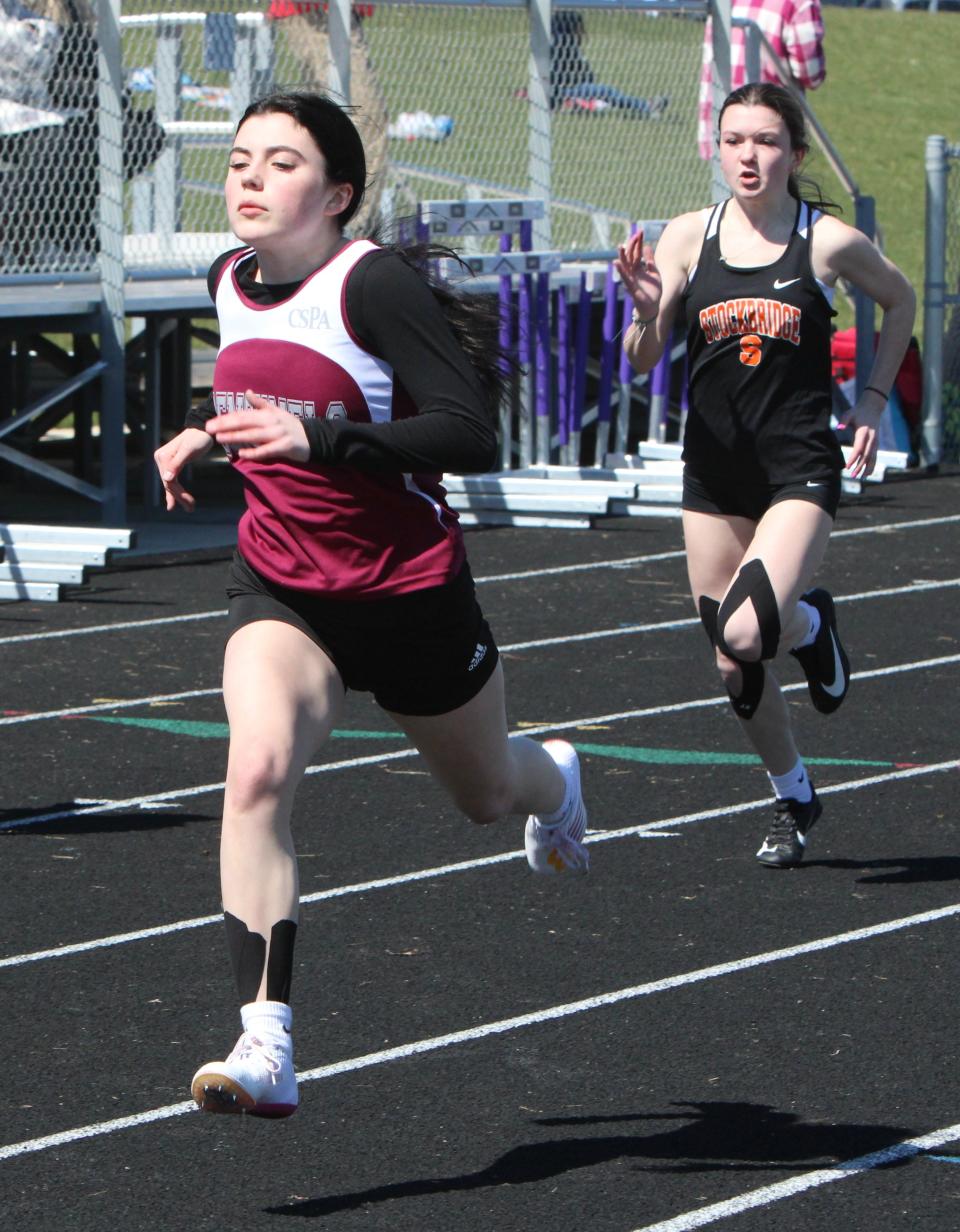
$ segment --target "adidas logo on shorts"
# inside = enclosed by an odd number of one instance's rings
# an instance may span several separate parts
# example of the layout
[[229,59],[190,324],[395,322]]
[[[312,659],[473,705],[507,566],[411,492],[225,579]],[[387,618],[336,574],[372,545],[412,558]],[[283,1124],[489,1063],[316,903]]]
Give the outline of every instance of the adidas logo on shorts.
[[488,648],[482,643],[478,643],[474,654],[468,667],[468,671],[472,671],[481,663],[485,656]]

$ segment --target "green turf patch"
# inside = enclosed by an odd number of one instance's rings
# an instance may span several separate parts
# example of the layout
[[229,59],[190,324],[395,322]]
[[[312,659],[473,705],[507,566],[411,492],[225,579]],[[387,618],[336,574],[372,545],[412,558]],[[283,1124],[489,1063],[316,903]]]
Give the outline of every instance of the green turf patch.
[[[576,741],[574,746],[578,752],[590,755],[650,764],[673,765],[753,765],[761,764],[760,758],[754,754],[655,748],[609,745],[585,744]],[[805,757],[804,762],[809,765],[829,765],[887,767],[897,764],[887,760],[848,759]]]
[[[228,739],[230,729],[226,723],[167,719],[152,719],[127,716],[115,716],[85,715],[92,721],[151,730],[204,739]],[[331,733],[331,738],[368,740],[403,739],[403,734],[395,731],[369,731],[334,729]]]

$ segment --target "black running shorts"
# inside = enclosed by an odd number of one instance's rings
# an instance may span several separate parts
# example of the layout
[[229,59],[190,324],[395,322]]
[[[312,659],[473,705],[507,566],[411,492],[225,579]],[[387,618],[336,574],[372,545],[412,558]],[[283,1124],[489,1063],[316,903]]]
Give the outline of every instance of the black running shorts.
[[757,522],[769,508],[785,500],[802,500],[814,504],[835,520],[841,493],[841,477],[837,474],[810,480],[779,484],[747,483],[722,477],[697,475],[686,465],[683,474],[682,508],[689,511],[743,517]]
[[294,625],[319,646],[334,663],[346,688],[371,693],[382,708],[399,714],[425,716],[445,714],[469,702],[490,678],[498,661],[498,647],[476,599],[473,580],[467,562],[456,577],[444,585],[370,601],[335,600],[271,583],[256,571],[236,552],[228,580],[228,637],[244,625],[259,620],[275,620]]

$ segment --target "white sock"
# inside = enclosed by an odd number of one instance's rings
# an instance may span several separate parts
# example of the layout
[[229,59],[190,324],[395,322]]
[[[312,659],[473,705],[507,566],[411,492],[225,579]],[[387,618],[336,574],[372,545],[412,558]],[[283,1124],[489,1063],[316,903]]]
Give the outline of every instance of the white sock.
[[812,795],[812,786],[801,758],[798,760],[794,768],[784,775],[775,776],[768,773],[768,777],[778,799],[788,798],[797,800],[802,803],[810,802]]
[[537,819],[542,828],[551,829],[564,821],[572,805],[573,788],[571,780],[564,774],[564,795],[560,806],[556,811],[537,815]]
[[806,634],[791,649],[803,648],[813,644],[819,631],[821,623],[820,611],[815,607],[802,599],[797,602],[797,608],[809,618],[809,628]]
[[292,1011],[290,1006],[282,1002],[259,1001],[249,1003],[241,1007],[241,1017],[244,1030],[259,1037],[268,1037],[270,1041],[288,1049],[292,1048],[291,1030],[292,1026]]

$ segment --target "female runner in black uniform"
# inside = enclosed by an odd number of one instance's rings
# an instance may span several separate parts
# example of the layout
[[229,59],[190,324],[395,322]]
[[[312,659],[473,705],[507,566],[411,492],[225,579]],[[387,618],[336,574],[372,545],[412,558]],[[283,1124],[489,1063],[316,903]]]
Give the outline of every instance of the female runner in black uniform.
[[221,882],[228,947],[242,1005],[243,1034],[228,1058],[201,1067],[191,1089],[201,1109],[278,1117],[291,1115],[299,1102],[291,1046],[290,982],[298,912],[297,869],[290,824],[294,793],[314,753],[336,724],[347,688],[369,690],[416,746],[431,771],[470,820],[485,824],[513,814],[526,815],[527,860],[537,873],[586,872],[585,824],[576,754],[568,743],[507,736],[502,669],[495,643],[477,603],[459,526],[439,482],[442,470],[487,470],[496,456],[487,388],[497,387],[496,318],[427,280],[402,253],[342,234],[364,195],[365,165],[361,141],[347,113],[322,95],[273,95],[250,106],[238,126],[225,186],[229,223],[244,245],[215,261],[210,278],[221,334],[210,404],[188,416],[186,428],[155,455],[169,508],[195,506],[178,479],[183,467],[220,441],[243,477],[246,501],[228,592],[231,600],[223,682],[230,736],[221,843]]
[[816,710],[829,714],[842,703],[849,684],[849,663],[838,636],[832,598],[823,588],[808,589],[825,551],[839,502],[843,457],[831,429],[830,332],[832,288],[840,277],[872,296],[884,313],[870,377],[848,419],[857,426],[847,470],[854,478],[869,475],[875,465],[878,422],[911,334],[916,298],[904,275],[861,233],[802,200],[797,176],[808,147],[801,108],[789,90],[773,84],[748,84],[727,96],[719,121],[720,164],[732,196],[715,208],[679,216],[666,227],[654,254],[639,232],[619,250],[618,268],[634,304],[633,322],[624,339],[624,350],[635,369],[644,373],[654,366],[669,341],[678,310],[686,311],[690,406],[684,443],[683,525],[690,585],[734,709],[769,775],[777,799],[773,821],[757,854],[763,864],[780,868],[801,862],[807,833],[823,811],[798,752],[781,690],[768,663],[787,650],[801,663]]

